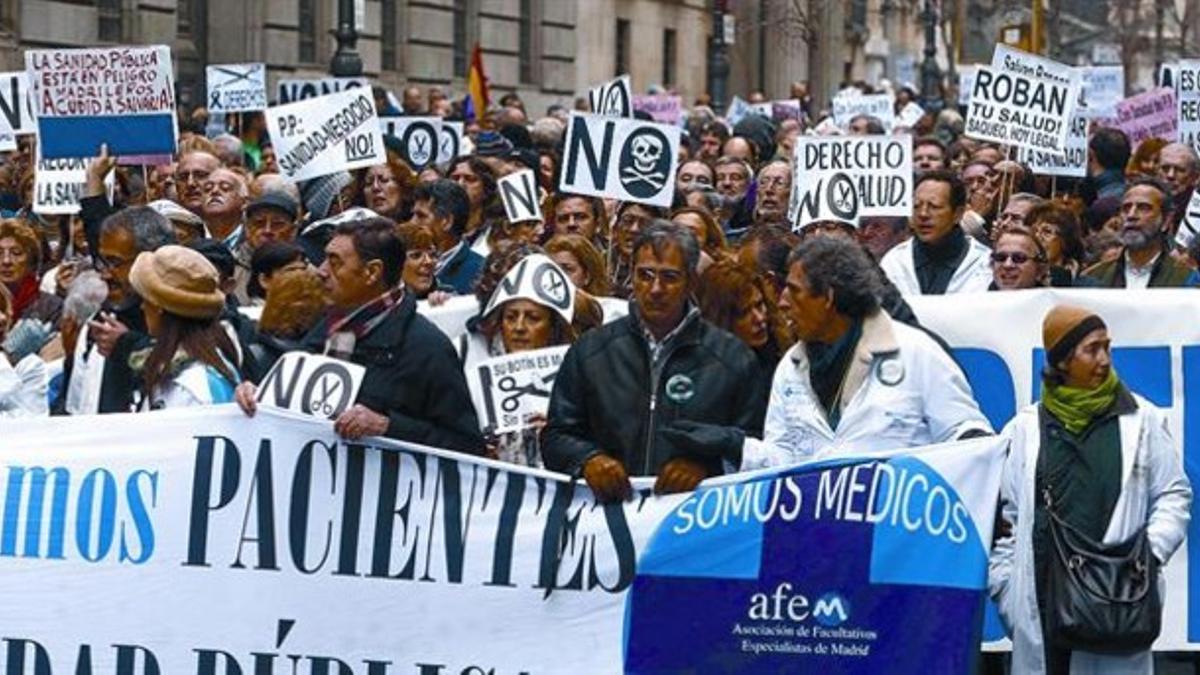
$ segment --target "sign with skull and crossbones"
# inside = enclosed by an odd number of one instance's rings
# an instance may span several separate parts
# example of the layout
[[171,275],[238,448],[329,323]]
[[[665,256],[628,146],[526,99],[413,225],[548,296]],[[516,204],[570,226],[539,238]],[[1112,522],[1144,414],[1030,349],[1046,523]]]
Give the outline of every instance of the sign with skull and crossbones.
[[677,167],[680,136],[679,127],[632,119],[627,119],[573,112],[568,124],[560,186],[561,191],[669,207],[674,195],[674,175]]

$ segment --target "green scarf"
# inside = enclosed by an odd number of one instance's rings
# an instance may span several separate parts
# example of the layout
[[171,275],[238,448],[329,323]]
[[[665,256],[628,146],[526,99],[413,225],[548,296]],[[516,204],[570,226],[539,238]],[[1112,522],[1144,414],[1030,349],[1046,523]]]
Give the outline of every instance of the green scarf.
[[1102,384],[1092,390],[1063,385],[1053,386],[1043,381],[1041,392],[1041,400],[1048,411],[1063,424],[1070,433],[1077,435],[1085,429],[1095,417],[1109,409],[1115,401],[1120,385],[1120,381],[1114,369],[1110,369],[1109,375]]

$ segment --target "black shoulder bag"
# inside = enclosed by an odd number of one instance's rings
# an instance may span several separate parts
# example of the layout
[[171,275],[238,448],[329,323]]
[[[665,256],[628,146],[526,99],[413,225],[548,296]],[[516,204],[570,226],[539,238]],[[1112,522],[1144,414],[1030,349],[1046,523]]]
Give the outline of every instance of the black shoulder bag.
[[1052,540],[1043,631],[1047,641],[1060,648],[1116,655],[1131,654],[1149,649],[1159,634],[1161,627],[1162,601],[1158,587],[1159,561],[1152,555],[1144,524],[1130,539],[1115,545],[1106,545],[1095,541],[1058,516],[1055,510],[1047,464],[1042,455],[1038,460],[1046,483],[1042,493]]

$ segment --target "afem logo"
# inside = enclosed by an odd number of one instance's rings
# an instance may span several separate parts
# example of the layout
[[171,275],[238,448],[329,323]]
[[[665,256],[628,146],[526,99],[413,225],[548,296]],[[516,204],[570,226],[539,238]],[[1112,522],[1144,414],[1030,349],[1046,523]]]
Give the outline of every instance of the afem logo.
[[813,608],[812,614],[815,621],[824,627],[833,628],[845,623],[849,618],[849,602],[842,596],[835,592],[828,592],[817,600]]
[[832,591],[824,594],[813,603],[802,593],[793,593],[793,585],[785,581],[778,584],[772,593],[756,593],[752,595],[748,612],[748,617],[753,620],[778,621],[786,620],[797,623],[805,621],[810,617],[821,626],[832,628],[842,625],[850,618],[850,603],[840,594]]

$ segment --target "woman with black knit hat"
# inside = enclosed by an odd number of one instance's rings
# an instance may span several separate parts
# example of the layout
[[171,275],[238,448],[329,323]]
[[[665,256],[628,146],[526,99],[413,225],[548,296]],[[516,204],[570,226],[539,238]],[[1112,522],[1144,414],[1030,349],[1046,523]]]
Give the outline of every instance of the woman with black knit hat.
[[[1162,411],[1127,389],[1112,367],[1109,337],[1103,319],[1086,309],[1058,305],[1047,314],[1042,325],[1046,359],[1040,402],[1022,409],[1003,432],[1011,445],[1002,486],[1003,519],[1012,527],[993,547],[988,584],[1013,641],[1012,673],[1150,673],[1153,669],[1150,646],[1158,631],[1164,585],[1156,573],[1180,545],[1188,527],[1192,491]],[[1107,578],[1112,584],[1092,583]]]
[[217,269],[198,251],[175,245],[166,245],[152,252],[142,252],[131,267],[129,281],[140,297],[148,331],[155,339],[154,346],[130,356],[131,366],[140,373],[143,384],[142,400],[138,408],[143,411],[233,402],[234,389],[239,381],[236,367],[237,353],[232,341],[219,321],[225,302]]

